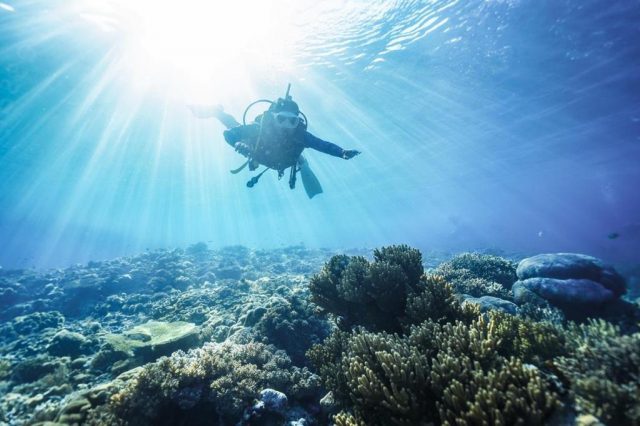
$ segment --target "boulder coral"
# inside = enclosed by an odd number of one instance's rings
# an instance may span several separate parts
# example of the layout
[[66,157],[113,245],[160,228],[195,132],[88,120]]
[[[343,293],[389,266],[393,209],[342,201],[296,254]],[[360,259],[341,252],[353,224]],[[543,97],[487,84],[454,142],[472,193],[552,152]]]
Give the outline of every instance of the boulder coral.
[[615,304],[626,291],[626,284],[624,279],[613,267],[594,257],[575,253],[552,253],[538,255],[524,259],[518,264],[517,271],[518,280],[513,287],[515,301],[520,304],[532,303],[536,304],[543,300],[561,309],[569,318],[580,319],[591,316],[604,316],[607,307]]
[[[303,297],[293,294],[285,298],[276,296],[271,299],[255,324],[256,335],[265,343],[270,343],[285,351],[295,365],[302,365],[306,362],[305,353],[312,345],[321,341],[329,334],[328,324],[314,314],[311,304]],[[250,312],[256,316],[255,311],[261,308]]]

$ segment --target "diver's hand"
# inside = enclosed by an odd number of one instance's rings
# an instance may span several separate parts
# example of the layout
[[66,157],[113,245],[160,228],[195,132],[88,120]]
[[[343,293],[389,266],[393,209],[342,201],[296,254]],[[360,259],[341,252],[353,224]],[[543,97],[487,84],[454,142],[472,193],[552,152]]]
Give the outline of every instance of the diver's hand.
[[343,159],[347,160],[352,158],[360,154],[361,154],[361,152],[356,150],[343,150],[342,157]]
[[249,146],[243,142],[239,142],[234,145],[235,150],[242,155],[248,158],[251,153],[251,150]]
[[216,117],[220,115],[220,114],[224,112],[222,105],[187,105],[192,112],[197,118],[207,118]]

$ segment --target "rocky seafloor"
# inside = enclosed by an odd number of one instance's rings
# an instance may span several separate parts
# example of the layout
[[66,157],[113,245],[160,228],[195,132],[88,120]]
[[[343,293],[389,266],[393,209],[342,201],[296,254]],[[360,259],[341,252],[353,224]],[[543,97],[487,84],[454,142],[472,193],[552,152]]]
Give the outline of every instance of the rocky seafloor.
[[44,272],[0,269],[0,424],[70,425],[74,424],[171,425],[406,425],[439,424],[463,425],[504,424],[640,424],[639,268],[619,272],[595,258],[574,254],[551,254],[526,257],[476,253],[422,253],[405,245],[344,252],[293,247],[271,250],[252,250],[239,246],[213,250],[202,242],[184,249],[150,251],[140,255]]

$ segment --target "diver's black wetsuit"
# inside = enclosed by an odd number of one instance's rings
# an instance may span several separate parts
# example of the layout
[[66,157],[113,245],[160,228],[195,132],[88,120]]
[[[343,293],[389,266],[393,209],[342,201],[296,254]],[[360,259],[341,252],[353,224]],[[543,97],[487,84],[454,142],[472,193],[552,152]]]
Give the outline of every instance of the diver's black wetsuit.
[[268,128],[262,129],[262,136],[259,123],[237,126],[223,132],[226,142],[235,148],[237,143],[242,142],[247,145],[252,151],[251,157],[259,163],[277,170],[282,170],[295,164],[304,148],[311,148],[332,156],[343,158],[345,150],[335,144],[321,139],[308,132],[302,125],[297,128],[293,134],[285,137],[275,134]]

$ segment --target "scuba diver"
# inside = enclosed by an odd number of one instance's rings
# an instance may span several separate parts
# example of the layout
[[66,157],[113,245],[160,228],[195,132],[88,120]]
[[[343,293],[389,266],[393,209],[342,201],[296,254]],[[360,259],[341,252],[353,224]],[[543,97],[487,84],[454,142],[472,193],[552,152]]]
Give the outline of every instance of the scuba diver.
[[[267,170],[272,169],[277,171],[279,179],[283,177],[286,169],[290,168],[289,185],[291,189],[295,188],[297,172],[300,172],[303,185],[309,199],[322,192],[322,187],[302,153],[305,148],[311,148],[329,155],[348,160],[359,154],[358,150],[346,150],[330,142],[322,140],[307,131],[308,120],[289,94],[291,85],[289,84],[285,97],[274,101],[263,99],[251,103],[245,110],[242,125],[220,106],[189,106],[197,118],[216,117],[227,129],[223,134],[226,142],[247,159],[245,163],[230,173],[237,174],[247,166],[252,172],[262,165],[266,168],[247,182],[247,187],[253,187]],[[246,125],[246,114],[252,106],[262,102],[270,103],[268,110],[257,116],[251,124]]]

